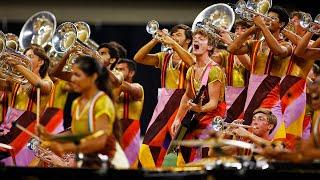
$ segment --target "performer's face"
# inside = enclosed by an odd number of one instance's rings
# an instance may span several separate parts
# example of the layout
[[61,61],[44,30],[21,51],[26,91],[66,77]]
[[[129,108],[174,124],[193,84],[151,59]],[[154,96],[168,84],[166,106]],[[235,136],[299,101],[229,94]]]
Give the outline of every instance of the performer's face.
[[306,32],[306,30],[301,26],[300,21],[301,21],[298,16],[293,16],[290,21],[293,23],[294,27],[294,29],[295,33],[301,36],[303,36]]
[[25,54],[26,56],[30,58],[30,60],[32,67],[32,71],[36,73],[38,73],[38,72],[40,68],[44,62],[45,61],[41,60],[41,58],[35,54],[34,53],[32,49],[29,49]]
[[184,44],[185,44],[187,40],[185,34],[185,30],[183,29],[177,29],[177,31],[172,33],[171,36],[173,40],[177,42],[180,46],[184,46]]
[[98,51],[103,60],[103,63],[105,67],[109,66],[111,58],[110,54],[109,53],[109,49],[107,48],[100,48]]
[[293,16],[291,19],[291,21],[296,29],[298,27],[300,26],[301,28],[300,21],[300,20],[298,16]]
[[274,127],[268,121],[268,116],[266,114],[260,113],[258,113],[253,116],[251,126],[253,126],[254,127],[252,133],[260,137],[261,137],[267,133],[269,134],[269,131]]
[[71,83],[73,88],[75,92],[79,92],[80,93],[84,92],[89,89],[93,86],[95,85],[95,80],[97,79],[97,75],[96,73],[91,76],[89,76],[84,72],[83,72],[77,64],[74,64],[72,68],[73,71],[72,72]]
[[244,33],[247,29],[247,27],[241,25],[237,25],[235,29],[235,32],[236,36],[239,36]]
[[278,14],[273,12],[269,12],[268,15],[269,17],[273,19],[272,21],[268,21],[267,19],[266,24],[268,26],[270,31],[273,32],[274,32],[280,29],[281,28],[281,24],[280,21],[279,16]]
[[195,34],[193,37],[193,44],[192,42],[193,48],[193,53],[195,56],[200,55],[202,55],[207,52],[211,50],[212,50],[213,47],[208,45],[208,38],[200,34]]
[[131,81],[133,77],[134,73],[134,72],[129,70],[128,65],[125,63],[118,63],[116,66],[116,70],[117,70],[121,72],[122,72],[123,76],[124,76],[124,80],[127,81]]

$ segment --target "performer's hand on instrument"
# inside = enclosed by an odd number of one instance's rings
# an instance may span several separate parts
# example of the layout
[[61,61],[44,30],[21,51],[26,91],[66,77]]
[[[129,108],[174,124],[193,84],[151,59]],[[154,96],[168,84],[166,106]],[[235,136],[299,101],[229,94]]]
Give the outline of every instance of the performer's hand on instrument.
[[172,124],[171,128],[170,129],[170,134],[172,138],[175,136],[176,132],[178,129],[180,125],[180,121],[177,119],[176,118]]
[[40,138],[45,140],[50,138],[51,137],[53,136],[45,129],[45,127],[39,124],[39,125],[35,127],[35,131],[36,133]]
[[266,25],[265,24],[265,23],[261,16],[254,16],[253,19],[254,24],[258,27],[261,28]]
[[237,135],[237,136],[246,137],[250,137],[251,133],[242,127],[239,127],[234,129],[231,131]]
[[231,44],[233,41],[228,32],[226,31],[220,31],[218,37],[226,44]]
[[49,149],[59,156],[61,157],[64,153],[65,152],[64,148],[64,144],[58,142],[52,141],[51,143],[50,141]]
[[320,29],[320,25],[317,23],[316,23],[311,26],[311,30],[312,30],[316,31]]
[[190,101],[188,101],[189,109],[195,112],[199,112],[197,113],[202,112],[202,106],[198,104],[193,103]]
[[242,119],[237,119],[235,120],[231,123],[239,124],[243,124],[244,120]]
[[6,59],[6,62],[11,66],[15,66],[21,64],[17,61],[18,60],[13,57],[15,56],[8,56],[4,55],[2,58]]

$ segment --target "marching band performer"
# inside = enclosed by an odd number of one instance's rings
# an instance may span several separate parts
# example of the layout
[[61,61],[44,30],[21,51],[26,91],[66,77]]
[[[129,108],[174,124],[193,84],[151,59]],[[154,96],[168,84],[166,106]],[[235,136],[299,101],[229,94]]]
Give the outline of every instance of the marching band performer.
[[[25,55],[30,58],[32,71],[22,65],[16,60],[12,56],[2,57],[7,58],[7,62],[23,75],[28,81],[27,85],[21,84],[10,81],[10,77],[4,84],[1,84],[2,88],[7,91],[11,92],[11,96],[9,104],[11,110],[7,112],[21,111],[27,111],[31,112],[36,113],[36,86],[39,86],[41,94],[40,105],[40,114],[44,111],[50,98],[54,85],[47,73],[47,71],[49,64],[49,59],[46,54],[43,48],[37,45],[30,45],[25,51]],[[9,119],[1,125],[4,126],[9,126],[3,128],[8,129],[2,132],[6,134],[11,127],[11,123],[17,119]],[[11,116],[8,113],[7,116]]]
[[[241,118],[244,109],[247,92],[247,86],[249,78],[251,65],[250,62],[250,58],[247,54],[243,55],[234,55],[223,49],[214,59],[222,66],[225,72],[226,76],[226,89],[225,96],[227,107],[226,122],[232,122],[233,120]],[[244,33],[250,26],[250,24],[242,20],[236,21],[234,26],[235,28],[235,35],[238,36]],[[220,32],[222,40],[227,44],[231,44],[233,40],[231,38],[229,33]]]
[[[117,167],[129,167],[128,161],[118,143],[107,143],[110,141],[115,141],[113,134],[113,124],[115,120],[115,109],[109,91],[106,86],[106,82],[108,81],[108,74],[107,72],[96,59],[88,56],[81,56],[76,59],[72,69],[74,71],[72,72],[71,81],[73,89],[82,95],[73,102],[72,109],[72,114],[71,133],[74,135],[84,135],[86,136],[94,134],[100,130],[104,132],[103,136],[93,137],[89,140],[82,139],[79,145],[72,143],[64,143],[54,142],[48,145],[55,153],[61,154],[64,152],[75,152],[77,151],[87,153],[106,153],[109,155],[115,155],[108,157],[112,159],[115,157],[118,158],[117,154],[121,153],[122,159],[119,163],[115,162]],[[106,147],[106,145],[110,145],[112,147]],[[115,150],[117,152],[107,152]]]
[[[296,51],[291,57],[287,68],[286,75],[283,79],[280,84],[280,94],[282,110],[286,129],[286,146],[290,149],[294,149],[295,143],[297,139],[301,138],[308,139],[310,135],[311,123],[311,116],[309,111],[307,114],[307,103],[306,84],[308,75],[313,66],[315,59],[309,59],[309,56],[305,56],[301,51],[301,48],[298,49],[297,46],[302,40],[301,35],[306,34],[306,30],[301,30],[300,20],[298,18],[298,13],[292,18],[295,26],[294,26],[297,30],[296,34],[285,29],[281,32],[291,41],[294,47],[295,51],[298,50],[298,55],[300,51],[300,56],[296,56]],[[320,40],[314,41],[308,41],[308,46],[315,48],[320,46]]]
[[[260,107],[271,109],[273,113],[277,118],[278,122],[275,130],[271,135],[272,138],[277,139],[285,139],[285,126],[283,121],[280,100],[280,89],[279,85],[282,76],[284,76],[289,62],[289,59],[292,53],[292,47],[290,43],[283,41],[283,39],[280,35],[280,31],[285,27],[289,20],[289,17],[286,11],[282,8],[277,6],[270,9],[268,15],[272,20],[264,23],[260,16],[252,17],[255,25],[250,28],[243,34],[238,37],[228,48],[231,53],[238,54],[250,54],[251,58],[251,73],[248,88],[248,92],[245,106],[244,117],[244,124],[251,124],[252,114],[254,110]],[[264,36],[262,40],[246,40],[249,36],[258,30],[261,31]]]
[[[193,43],[192,41],[193,53],[196,58],[196,64],[189,68],[186,77],[187,87],[186,91],[181,100],[178,112],[170,129],[171,136],[175,135],[181,122],[189,109],[199,114],[196,120],[196,125],[192,126],[187,132],[185,139],[198,139],[205,138],[201,131],[210,128],[213,116],[222,116],[225,114],[226,106],[224,99],[224,90],[225,76],[219,65],[210,58],[215,48],[213,35],[203,29],[197,29],[193,34]],[[203,157],[206,157],[208,152],[203,151],[202,148],[198,149],[194,148],[186,148],[182,147],[181,151],[182,153],[183,161],[176,162],[178,165],[196,160]],[[198,92],[203,85],[207,86],[204,92],[204,100],[198,104],[195,104],[190,101]]]
[[124,81],[122,81],[121,85],[113,90],[113,94],[116,111],[116,118],[114,125],[114,133],[119,141],[130,163],[131,167],[136,168],[138,165],[138,156],[141,143],[140,130],[140,117],[142,112],[144,100],[144,94],[143,87],[138,83],[133,83],[133,78],[136,72],[136,64],[134,61],[127,59],[120,59],[117,64],[115,68],[122,73],[124,77]]
[[[161,69],[161,92],[158,97],[158,102],[155,108],[144,137],[143,143],[140,149],[139,156],[140,163],[144,167],[155,167],[161,166],[167,147],[164,145],[171,140],[168,129],[169,124],[171,124],[177,111],[178,106],[185,89],[185,75],[188,67],[195,63],[194,62],[193,56],[187,51],[192,41],[192,35],[191,28],[185,25],[180,24],[173,27],[170,31],[171,35],[170,36],[161,31],[157,32],[160,37],[160,40],[154,38],[145,45],[135,54],[134,59],[136,62],[157,67]],[[156,54],[147,54],[160,42],[173,49],[173,53],[167,52],[160,52]],[[161,153],[157,153],[159,149]]]

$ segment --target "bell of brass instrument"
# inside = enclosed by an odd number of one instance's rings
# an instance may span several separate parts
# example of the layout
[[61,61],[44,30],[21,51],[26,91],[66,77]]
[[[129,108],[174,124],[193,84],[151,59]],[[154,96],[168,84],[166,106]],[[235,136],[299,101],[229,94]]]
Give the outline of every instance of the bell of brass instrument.
[[19,51],[19,39],[17,35],[11,33],[7,33],[6,35],[5,33],[6,43],[6,47],[8,47],[16,51]]
[[75,162],[75,155],[71,153],[65,154],[61,157],[57,155],[48,149],[41,147],[40,142],[40,141],[34,138],[32,138],[28,143],[27,147],[34,152],[35,156],[39,158],[41,160],[48,164],[49,167],[74,167],[76,163]]
[[192,25],[192,31],[194,31],[198,28],[202,28],[210,32],[215,37],[217,45],[219,45],[226,46],[223,41],[219,38],[219,32],[222,31],[228,32],[232,39],[236,37],[233,33],[229,33],[232,28],[235,21],[235,14],[233,10],[229,5],[222,3],[217,3],[206,8],[198,14],[194,21]]
[[[160,41],[161,42],[162,42],[162,38],[157,32],[159,29],[159,23],[155,20],[152,20],[148,21],[148,22],[146,26],[146,30],[150,35],[151,33],[152,37]],[[165,46],[167,45],[162,44],[161,47],[161,51],[170,51],[171,49],[172,48]],[[164,32],[168,35],[169,35],[169,32],[168,31]]]
[[146,30],[149,34],[154,35],[156,35],[156,33],[159,29],[159,23],[155,20],[151,20],[147,23],[146,28]]
[[209,23],[213,26],[217,27],[218,28],[223,28],[228,31],[230,31],[235,21],[235,15],[232,8],[228,5],[223,3],[217,3],[206,8],[198,14],[194,21],[192,25],[192,31],[195,31],[198,22]]
[[84,22],[80,21],[73,24],[76,26],[77,32],[77,38],[82,42],[92,49],[95,50],[97,50],[99,46],[94,40],[90,39],[91,32],[90,27],[86,22]]
[[4,79],[12,81],[18,83],[24,84],[28,82],[26,78],[12,66],[9,65],[11,64],[7,62],[10,61],[18,61],[17,63],[23,66],[31,71],[32,70],[30,61],[28,57],[12,49],[7,47],[7,41],[5,35],[1,30],[0,33],[0,70],[2,79]]
[[303,13],[302,18],[300,22],[300,24],[301,26],[309,31],[319,35],[320,33],[320,28],[315,29],[311,28],[315,25],[316,25],[320,26],[320,14],[317,15],[314,20],[313,20],[311,15],[308,13]]
[[272,5],[272,0],[248,0],[247,3],[243,0],[239,0],[236,4],[235,12],[240,15],[241,18],[248,21],[252,21],[253,15],[257,15],[262,17],[268,20],[272,21],[272,19],[266,15]]
[[30,44],[37,44],[43,47],[44,47],[50,42],[52,37],[53,37],[56,27],[56,19],[54,15],[50,12],[46,11],[43,11],[36,13],[29,18],[24,25],[20,33],[19,37],[19,41],[20,45],[23,50],[27,48]]
[[[78,32],[76,27],[73,23],[69,22],[65,22],[58,27],[52,39],[52,45],[57,53],[66,53],[69,49],[74,48],[76,48],[81,51],[85,49],[90,51],[91,53],[89,54],[94,55],[100,57],[100,56],[97,51],[94,50],[89,47],[83,42],[77,38],[78,36]],[[66,71],[70,72],[73,64],[74,64],[74,61],[78,55],[73,53],[74,54],[71,54],[64,68],[64,71]],[[80,36],[81,38],[86,36],[82,35],[84,36]],[[87,34],[90,35],[89,31]]]

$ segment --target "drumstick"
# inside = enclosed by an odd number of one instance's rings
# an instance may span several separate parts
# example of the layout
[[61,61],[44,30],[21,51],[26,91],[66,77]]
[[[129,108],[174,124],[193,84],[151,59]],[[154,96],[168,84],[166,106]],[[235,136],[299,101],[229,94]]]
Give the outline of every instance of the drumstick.
[[33,133],[27,129],[15,122],[12,123],[12,124],[22,131],[26,133],[32,137],[35,138],[41,142],[43,142],[43,140],[38,136]]

